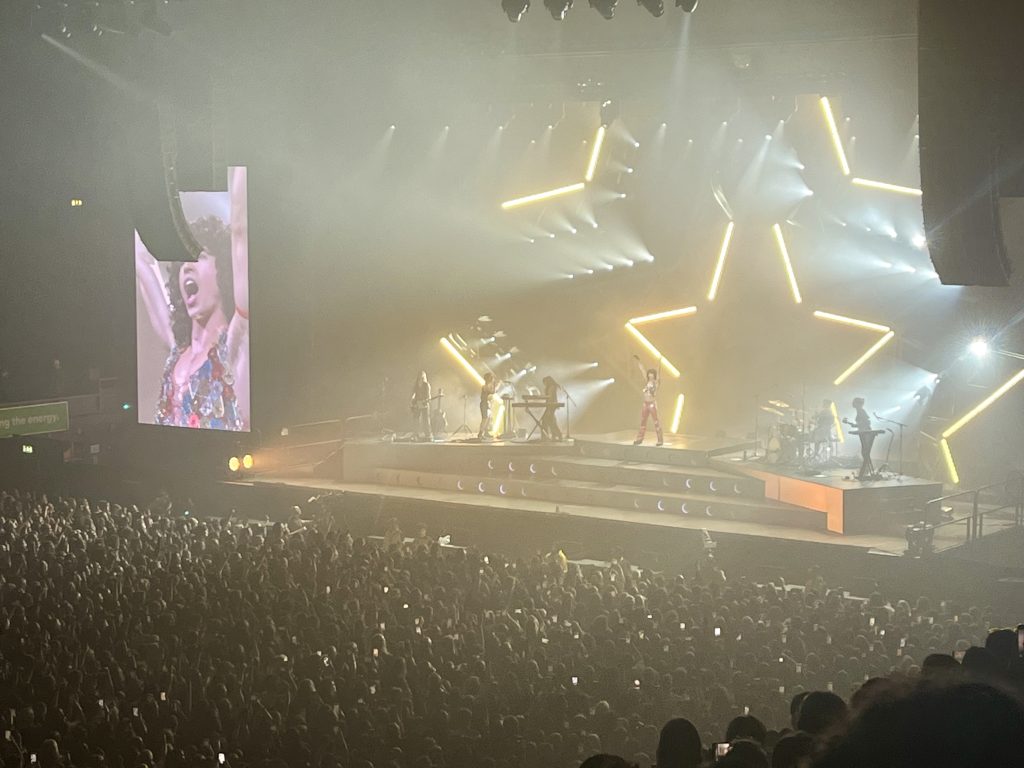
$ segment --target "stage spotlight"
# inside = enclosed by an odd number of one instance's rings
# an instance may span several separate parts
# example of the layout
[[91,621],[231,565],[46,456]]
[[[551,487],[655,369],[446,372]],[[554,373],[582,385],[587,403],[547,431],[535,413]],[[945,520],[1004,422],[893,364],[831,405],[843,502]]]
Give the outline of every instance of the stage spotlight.
[[241,464],[244,469],[248,470],[253,468],[254,464],[254,460],[252,454],[245,454],[241,459]]
[[568,12],[573,7],[573,0],[544,0],[544,4],[550,13],[553,19],[559,21],[564,20]]
[[637,0],[638,4],[643,6],[651,14],[656,17],[661,17],[664,13],[664,5],[662,0]]
[[502,0],[502,7],[509,20],[514,23],[519,22],[529,8],[530,4],[530,0]]
[[619,117],[620,111],[617,103],[611,100],[606,100],[602,102],[600,109],[601,125],[607,127]]
[[613,19],[618,0],[589,0],[590,6],[596,10],[607,20]]
[[919,233],[914,235],[912,239],[912,243],[916,248],[920,249],[924,249],[927,245],[927,240],[925,235]]
[[241,463],[238,457],[232,456],[228,461],[228,467],[231,472],[238,472],[241,466]]
[[699,3],[699,0],[676,0],[676,7],[681,8],[684,12],[691,13],[695,11]]
[[976,338],[969,344],[968,351],[974,356],[978,358],[986,357],[990,351],[990,347],[988,341],[983,338]]

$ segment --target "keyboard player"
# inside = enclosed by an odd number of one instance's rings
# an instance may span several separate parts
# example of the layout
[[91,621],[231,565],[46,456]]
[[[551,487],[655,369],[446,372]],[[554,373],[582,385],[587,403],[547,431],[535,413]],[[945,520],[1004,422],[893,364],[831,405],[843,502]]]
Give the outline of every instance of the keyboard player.
[[542,439],[560,441],[564,438],[557,422],[556,413],[558,405],[559,384],[550,376],[545,376],[543,380],[546,407],[540,421]]

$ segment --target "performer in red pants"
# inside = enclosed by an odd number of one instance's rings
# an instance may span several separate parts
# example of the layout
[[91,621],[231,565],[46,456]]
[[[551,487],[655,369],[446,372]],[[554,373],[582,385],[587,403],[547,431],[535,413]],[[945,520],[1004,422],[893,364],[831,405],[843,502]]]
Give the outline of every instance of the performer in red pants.
[[643,391],[643,400],[640,429],[633,445],[640,445],[645,437],[648,418],[653,418],[657,439],[657,446],[663,445],[663,434],[660,422],[656,397],[660,381],[658,371],[654,369],[644,369],[637,355],[633,356],[644,379]]

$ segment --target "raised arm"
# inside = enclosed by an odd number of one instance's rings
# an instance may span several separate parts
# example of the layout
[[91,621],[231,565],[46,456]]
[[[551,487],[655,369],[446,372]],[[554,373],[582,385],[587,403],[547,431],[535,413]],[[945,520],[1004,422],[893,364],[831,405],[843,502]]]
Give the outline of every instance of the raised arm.
[[169,301],[159,265],[135,232],[135,262],[139,293],[154,332],[169,351],[174,347],[175,343],[171,326]]
[[247,214],[247,169],[243,167],[230,168],[229,189],[231,204],[231,241],[235,312],[247,321],[249,316],[248,293],[248,237]]
[[229,191],[231,206],[231,246],[235,310],[228,327],[228,355],[235,373],[235,391],[244,428],[248,428],[250,419],[249,403],[249,344],[248,260],[247,189],[247,169],[243,167],[232,167],[229,172]]

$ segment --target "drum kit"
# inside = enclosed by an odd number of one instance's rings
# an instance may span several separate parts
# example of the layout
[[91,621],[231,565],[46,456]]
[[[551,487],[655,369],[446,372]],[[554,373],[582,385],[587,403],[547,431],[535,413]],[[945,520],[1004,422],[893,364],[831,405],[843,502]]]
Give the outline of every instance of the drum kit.
[[831,411],[823,410],[813,413],[792,406],[783,400],[773,399],[761,405],[760,409],[772,417],[766,442],[765,462],[772,465],[823,468],[833,463],[838,453],[837,437],[834,430],[834,421]]

